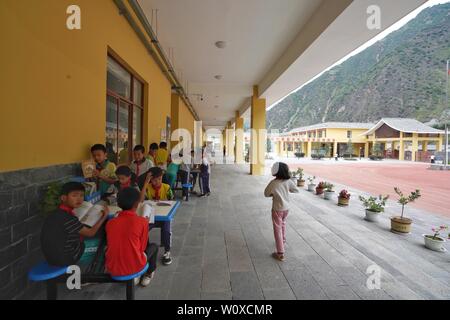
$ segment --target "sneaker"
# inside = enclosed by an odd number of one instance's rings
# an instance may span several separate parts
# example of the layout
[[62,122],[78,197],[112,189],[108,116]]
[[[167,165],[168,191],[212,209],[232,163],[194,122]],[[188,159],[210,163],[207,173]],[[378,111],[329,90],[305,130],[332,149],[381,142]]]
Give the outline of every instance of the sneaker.
[[209,192],[205,195],[208,197],[212,194]]
[[145,274],[144,277],[143,275],[140,282],[141,286],[146,287],[150,284],[152,279],[153,279],[154,275],[154,272],[153,272],[149,274]]
[[141,279],[141,277],[136,277],[138,278],[134,278],[134,284],[137,285],[140,283]]
[[273,258],[282,262],[286,261],[285,260],[284,254],[281,254],[274,252],[272,255]]
[[200,194],[199,197],[202,198],[208,196],[205,194]]
[[165,265],[170,265],[172,262],[171,255],[170,257],[170,252],[166,252],[163,256],[162,259],[162,263]]

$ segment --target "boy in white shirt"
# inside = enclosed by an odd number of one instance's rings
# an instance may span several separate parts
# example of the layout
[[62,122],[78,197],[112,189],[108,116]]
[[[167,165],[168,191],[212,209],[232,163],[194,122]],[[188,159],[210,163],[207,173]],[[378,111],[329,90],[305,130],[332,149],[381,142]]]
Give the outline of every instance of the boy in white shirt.
[[134,160],[130,166],[131,171],[135,174],[138,186],[142,189],[144,185],[145,181],[146,175],[151,168],[155,167],[153,161],[145,157],[145,147],[142,145],[136,145],[133,150],[133,156]]

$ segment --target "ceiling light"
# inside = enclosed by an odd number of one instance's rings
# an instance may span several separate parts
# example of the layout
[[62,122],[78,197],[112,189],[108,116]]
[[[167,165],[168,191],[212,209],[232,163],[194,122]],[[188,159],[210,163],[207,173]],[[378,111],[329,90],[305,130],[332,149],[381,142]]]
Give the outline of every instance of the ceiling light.
[[220,80],[224,77],[221,75],[216,75],[214,78],[217,80]]
[[215,44],[216,47],[220,49],[224,49],[226,47],[227,43],[224,41],[217,41]]
[[218,109],[220,107],[217,105],[215,105],[214,108]]

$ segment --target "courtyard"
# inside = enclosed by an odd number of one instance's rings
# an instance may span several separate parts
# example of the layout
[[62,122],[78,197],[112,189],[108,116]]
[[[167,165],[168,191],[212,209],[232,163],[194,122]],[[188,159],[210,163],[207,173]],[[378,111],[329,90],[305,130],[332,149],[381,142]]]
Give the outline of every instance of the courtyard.
[[422,197],[416,202],[410,205],[423,211],[450,218],[450,208],[448,200],[448,196],[450,193],[450,171],[437,171],[429,170],[430,164],[405,161],[388,160],[380,161],[361,160],[353,161],[340,160],[337,162],[334,160],[299,160],[291,158],[287,159],[283,157],[282,161],[286,161],[290,166],[292,171],[299,167],[304,169],[306,174],[310,176],[316,176],[318,181],[324,180],[368,193],[374,195],[384,194],[390,195],[392,199],[395,199],[394,187],[399,187],[402,191],[409,192],[418,189],[422,192]]
[[[282,263],[270,258],[274,248],[272,225],[270,215],[271,200],[263,198],[263,191],[271,176],[256,177],[248,175],[248,166],[214,165],[212,172],[212,195],[207,198],[192,197],[190,201],[182,204],[174,220],[173,264],[169,266],[159,266],[150,287],[137,289],[136,298],[155,300],[176,299],[180,300],[201,299],[384,299],[450,299],[450,258],[448,254],[430,251],[424,248],[422,234],[429,232],[431,226],[450,223],[450,219],[433,215],[417,207],[408,207],[407,215],[414,219],[413,233],[408,236],[401,236],[390,232],[389,217],[398,213],[399,206],[391,201],[378,224],[363,220],[364,212],[357,198],[358,190],[351,188],[352,199],[348,208],[337,207],[336,201],[326,201],[305,190],[291,197],[292,208],[288,219],[286,261]],[[83,287],[80,291],[69,292],[61,285],[61,299],[125,299],[125,287],[119,284],[102,284]],[[372,290],[367,287],[368,271],[373,267],[381,269],[381,288]],[[159,230],[150,232],[150,239],[159,244]]]

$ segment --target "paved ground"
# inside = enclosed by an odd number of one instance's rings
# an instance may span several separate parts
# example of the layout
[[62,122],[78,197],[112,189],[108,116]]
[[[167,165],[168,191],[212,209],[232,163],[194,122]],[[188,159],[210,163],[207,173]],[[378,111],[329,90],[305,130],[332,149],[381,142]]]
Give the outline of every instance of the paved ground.
[[[174,263],[169,267],[160,266],[152,283],[148,288],[137,290],[137,299],[365,299],[450,299],[450,258],[449,254],[432,252],[424,248],[421,235],[433,224],[450,223],[448,219],[438,218],[413,208],[409,212],[415,221],[413,234],[406,237],[389,232],[389,216],[399,211],[397,206],[391,203],[379,223],[369,223],[362,219],[363,211],[358,201],[352,201],[349,208],[336,207],[336,201],[326,201],[304,190],[292,197],[292,209],[288,220],[287,237],[287,261],[283,263],[275,261],[270,256],[274,249],[274,243],[270,215],[270,200],[262,198],[262,192],[270,177],[252,177],[247,174],[248,168],[229,165],[214,167],[212,175],[213,196],[205,199],[194,198],[188,203],[182,204],[174,223]],[[124,299],[125,291],[123,286],[116,284],[91,285],[78,292],[63,292],[63,299]],[[369,290],[366,285],[368,266],[377,265],[382,269],[380,290]],[[151,239],[158,240],[159,231],[151,231]]]
[[336,163],[334,160],[313,161],[303,160],[293,162],[290,158],[290,167],[294,169],[301,166],[307,174],[316,176],[326,180],[341,184],[376,195],[381,194],[389,194],[393,200],[396,196],[393,187],[398,186],[404,193],[420,189],[422,193],[422,197],[415,203],[412,206],[426,210],[426,211],[450,217],[450,203],[448,197],[450,194],[450,171],[436,171],[428,170],[429,164],[392,161],[377,162],[369,161],[359,161],[355,162],[342,160]]

